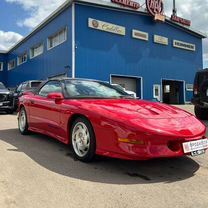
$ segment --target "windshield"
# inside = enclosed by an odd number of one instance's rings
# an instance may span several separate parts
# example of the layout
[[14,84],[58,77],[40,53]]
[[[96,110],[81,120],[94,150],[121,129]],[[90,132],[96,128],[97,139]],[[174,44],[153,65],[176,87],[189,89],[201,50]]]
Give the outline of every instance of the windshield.
[[0,89],[6,89],[6,88],[2,82],[0,82]]
[[93,81],[83,80],[66,80],[65,83],[65,87],[68,99],[69,98],[73,97],[78,98],[78,97],[82,98],[121,98],[126,97],[131,98],[127,93],[107,83]]

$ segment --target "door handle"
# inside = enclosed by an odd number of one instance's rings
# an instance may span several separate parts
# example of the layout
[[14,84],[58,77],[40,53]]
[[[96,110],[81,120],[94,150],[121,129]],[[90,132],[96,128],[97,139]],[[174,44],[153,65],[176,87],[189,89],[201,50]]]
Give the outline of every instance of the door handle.
[[35,101],[33,100],[31,100],[31,104],[35,104]]

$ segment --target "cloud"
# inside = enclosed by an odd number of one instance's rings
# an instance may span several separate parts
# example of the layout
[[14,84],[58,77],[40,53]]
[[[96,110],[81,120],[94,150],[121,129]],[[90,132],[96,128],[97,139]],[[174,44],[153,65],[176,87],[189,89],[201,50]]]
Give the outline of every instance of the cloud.
[[30,29],[30,30],[35,27],[48,16],[54,11],[62,4],[67,0],[4,0],[9,3],[14,3],[19,5],[29,14],[31,14],[26,18],[17,20],[17,22],[18,26],[22,27],[26,27]]
[[0,50],[7,50],[11,47],[21,39],[24,37],[19,34],[14,32],[5,32],[0,30]]

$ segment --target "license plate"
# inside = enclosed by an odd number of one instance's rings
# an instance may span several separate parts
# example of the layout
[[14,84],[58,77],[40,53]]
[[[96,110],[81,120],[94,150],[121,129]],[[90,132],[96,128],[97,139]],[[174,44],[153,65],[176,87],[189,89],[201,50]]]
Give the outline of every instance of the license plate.
[[184,153],[188,153],[200,150],[203,150],[208,148],[208,139],[203,139],[199,140],[193,141],[183,143],[183,147]]
[[199,150],[191,152],[191,156],[194,156],[192,157],[196,156],[201,155],[205,153],[205,150]]

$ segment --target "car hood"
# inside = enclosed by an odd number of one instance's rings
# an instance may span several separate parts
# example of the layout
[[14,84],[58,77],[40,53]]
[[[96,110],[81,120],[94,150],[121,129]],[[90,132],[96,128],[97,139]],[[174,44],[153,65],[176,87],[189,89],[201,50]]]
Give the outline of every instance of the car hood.
[[84,100],[80,101],[83,105],[84,108],[90,108],[92,111],[108,115],[108,116],[113,115],[117,115],[121,118],[123,115],[125,118],[134,119],[138,118],[141,119],[163,119],[178,118],[182,118],[186,117],[191,116],[191,114],[175,107],[159,103],[146,101],[142,100],[126,99],[110,100],[104,99],[102,100]]
[[11,92],[7,89],[0,89],[0,94],[9,94]]
[[120,99],[118,100],[84,100],[78,101],[77,106],[81,105],[80,107],[91,112],[104,117],[112,121],[116,121],[132,127],[138,130],[150,132],[162,135],[166,135],[177,137],[194,137],[205,133],[205,128],[204,124],[200,122],[196,117],[191,114],[187,112],[176,107],[160,103],[141,100],[136,100],[132,99],[128,100],[124,99]]

